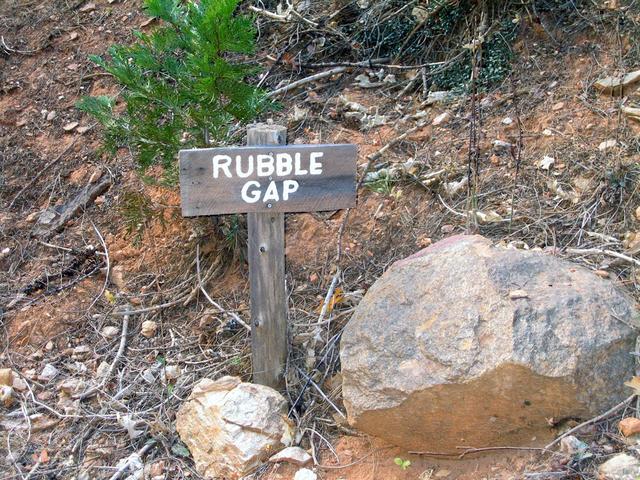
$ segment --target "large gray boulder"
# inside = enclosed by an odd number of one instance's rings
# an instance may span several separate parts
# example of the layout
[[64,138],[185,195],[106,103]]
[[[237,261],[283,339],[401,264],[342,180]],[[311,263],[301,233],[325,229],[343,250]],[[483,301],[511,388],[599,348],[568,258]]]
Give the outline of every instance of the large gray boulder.
[[413,450],[455,451],[460,446],[487,447],[537,444],[551,437],[550,423],[568,418],[587,418],[602,412],[631,393],[622,384],[633,375],[635,331],[629,326],[638,320],[633,300],[616,286],[580,266],[543,253],[493,247],[490,241],[478,235],[451,237],[393,265],[368,291],[343,333],[341,344],[343,396],[350,423],[360,430]]

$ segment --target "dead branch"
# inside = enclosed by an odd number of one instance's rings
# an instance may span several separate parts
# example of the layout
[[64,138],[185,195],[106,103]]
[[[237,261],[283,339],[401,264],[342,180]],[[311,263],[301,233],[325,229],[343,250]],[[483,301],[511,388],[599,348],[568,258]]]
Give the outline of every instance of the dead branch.
[[110,478],[109,480],[117,480],[126,472],[130,465],[136,461],[141,462],[141,457],[147,453],[150,449],[156,445],[156,440],[152,440],[147,443],[137,452],[130,455],[127,459],[117,470]]
[[0,43],[5,51],[8,53],[15,53],[23,55],[31,55],[38,52],[41,49],[31,50],[20,50],[14,49],[8,46],[4,38],[4,36],[0,36]]
[[595,248],[585,249],[567,248],[565,253],[572,255],[602,255],[614,257],[637,266],[640,266],[640,261],[633,258],[629,256],[612,250]]
[[310,76],[296,81],[290,84],[275,90],[271,92],[266,97],[271,98],[299,87],[308,83],[322,79],[337,74],[342,73],[347,70],[347,67],[343,67],[341,66],[316,74]]
[[110,271],[110,259],[107,246],[105,240],[96,226],[93,222],[91,222],[94,230],[103,248],[105,257],[106,267],[105,280],[99,293],[94,299],[87,310],[90,310],[100,298],[101,298],[105,291],[109,281]]
[[633,401],[637,394],[634,393],[626,399],[621,402],[613,407],[602,414],[584,422],[569,430],[564,433],[558,437],[550,443],[544,447],[545,451],[550,449],[557,444],[564,438],[575,433],[576,432],[587,426],[598,422],[607,418]]
[[85,188],[65,206],[63,211],[52,221],[50,225],[43,226],[33,234],[46,240],[63,229],[66,223],[80,213],[80,211],[92,202],[97,197],[106,191],[111,186],[112,182],[111,176],[107,174],[100,181],[93,185],[89,185]]
[[119,347],[114,359],[104,377],[100,383],[80,394],[74,395],[73,398],[83,400],[94,395],[104,387],[109,380],[115,368],[119,362],[126,348],[128,328],[130,316],[126,314],[123,318],[123,321]]

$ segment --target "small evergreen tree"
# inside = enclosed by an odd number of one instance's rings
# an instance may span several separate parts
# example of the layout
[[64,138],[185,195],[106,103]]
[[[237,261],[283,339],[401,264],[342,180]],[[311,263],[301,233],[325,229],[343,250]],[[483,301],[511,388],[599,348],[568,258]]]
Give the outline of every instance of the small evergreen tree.
[[135,30],[136,43],[132,45],[113,45],[108,50],[110,60],[97,56],[90,57],[92,61],[114,76],[122,88],[120,96],[124,104],[124,110],[116,106],[117,97],[83,97],[77,107],[93,116],[104,126],[104,147],[111,153],[124,144],[132,148],[142,169],[154,164],[161,164],[170,172],[174,172],[176,154],[180,148],[201,147],[225,137],[232,122],[252,120],[268,104],[263,93],[246,82],[247,77],[256,73],[258,68],[238,61],[240,55],[253,53],[256,33],[250,18],[234,14],[239,0],[144,0],[146,14],[161,20],[162,24],[149,35]]

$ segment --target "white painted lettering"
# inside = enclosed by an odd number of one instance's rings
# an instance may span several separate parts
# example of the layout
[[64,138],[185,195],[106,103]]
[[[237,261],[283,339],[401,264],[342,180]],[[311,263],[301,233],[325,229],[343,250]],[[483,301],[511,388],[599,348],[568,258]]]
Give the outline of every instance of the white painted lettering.
[[261,154],[257,154],[257,172],[258,176],[265,177],[270,176],[274,174],[274,160],[271,155]]
[[286,153],[277,153],[276,156],[276,176],[285,176],[290,175],[293,169],[293,165],[292,164],[293,160],[290,154]]
[[312,152],[310,155],[310,160],[309,173],[312,175],[318,175],[322,174],[322,163],[317,161],[324,156],[324,152]]
[[271,181],[268,186],[264,195],[263,202],[274,201],[276,202],[279,201],[279,196],[277,186],[275,181]]
[[[258,201],[261,193],[259,189],[260,187],[260,183],[256,181],[247,181],[241,191],[241,199],[247,203],[254,203]],[[249,193],[249,188],[253,187],[256,188]]]
[[227,155],[214,155],[212,160],[213,164],[213,178],[219,178],[220,169],[221,171],[222,169],[228,178],[232,178],[229,166],[231,165],[231,157]]
[[243,178],[247,178],[253,174],[254,166],[254,160],[253,155],[249,155],[247,161],[248,165],[247,169],[244,173],[241,168],[242,162],[242,156],[237,154],[236,159],[236,170],[238,177]]
[[296,153],[294,154],[295,160],[295,175],[304,175],[308,174],[308,171],[303,169],[301,165],[301,155],[300,153]]
[[285,201],[289,199],[289,195],[297,191],[299,187],[299,183],[297,181],[293,180],[284,180],[283,183],[283,200]]

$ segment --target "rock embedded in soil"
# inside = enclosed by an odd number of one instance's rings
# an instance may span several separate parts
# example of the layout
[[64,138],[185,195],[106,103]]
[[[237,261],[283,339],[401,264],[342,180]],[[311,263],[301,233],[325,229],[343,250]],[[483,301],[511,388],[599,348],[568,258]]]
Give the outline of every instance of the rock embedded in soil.
[[15,402],[14,395],[14,391],[13,387],[6,385],[0,385],[0,402],[5,408],[9,408]]
[[101,334],[108,339],[111,339],[116,337],[120,333],[120,329],[114,326],[106,326],[102,329]]
[[169,365],[165,367],[164,372],[166,380],[170,380],[169,381],[178,379],[181,375],[182,372],[180,367],[176,365]]
[[598,470],[599,480],[636,480],[640,475],[640,461],[631,455],[624,453],[620,453],[609,459],[600,466]]
[[317,480],[317,474],[311,470],[304,468],[297,471],[294,476],[294,480]]
[[308,452],[301,448],[296,446],[286,448],[269,458],[269,462],[276,463],[283,463],[281,462],[289,463],[300,466],[304,466],[308,464],[312,461],[312,457]]
[[66,132],[70,132],[74,130],[79,124],[78,122],[69,122],[63,126],[63,130]]
[[156,322],[151,320],[147,320],[142,323],[141,328],[141,334],[145,337],[150,338],[155,336],[157,331],[157,324]]
[[[456,451],[458,446],[521,446],[540,443],[551,437],[548,418],[590,418],[606,410],[627,396],[623,382],[634,374],[634,359],[627,353],[635,348],[635,332],[630,326],[638,316],[632,299],[610,282],[577,265],[544,253],[500,248],[478,235],[449,237],[395,264],[369,289],[343,333],[340,352],[343,380],[343,396],[350,423],[360,430],[411,450]],[[527,297],[510,299],[510,291],[526,289]]]
[[619,96],[624,94],[626,90],[640,83],[640,69],[626,74],[617,76],[611,76],[595,81],[594,88],[604,94]]
[[270,387],[241,382],[238,377],[224,377],[216,381],[203,378],[194,388],[186,403],[181,406],[176,416],[176,428],[183,442],[187,445],[194,459],[198,473],[208,479],[224,478],[230,480],[238,479],[250,473],[275,452],[289,445],[293,437],[293,428],[287,417],[287,403],[283,396]]
[[38,376],[38,380],[45,382],[49,382],[50,381],[58,375],[59,371],[56,367],[51,364],[45,364],[42,371]]
[[640,108],[636,107],[631,107],[623,106],[621,110],[630,120],[634,120],[635,121],[640,122]]
[[439,126],[444,125],[450,121],[452,117],[451,113],[449,112],[443,112],[437,116],[433,119],[432,124],[434,126]]
[[588,449],[588,444],[583,442],[573,435],[569,435],[561,439],[560,444],[560,452],[572,456],[584,452]]
[[618,144],[618,142],[614,139],[610,139],[600,143],[598,149],[602,152],[615,148]]
[[1,369],[0,370],[0,386],[4,385],[8,386],[12,386],[14,376],[12,370],[8,368],[3,368]]
[[631,437],[629,436],[640,434],[640,419],[633,417],[629,417],[622,419],[619,423],[619,429],[622,434],[626,437]]

